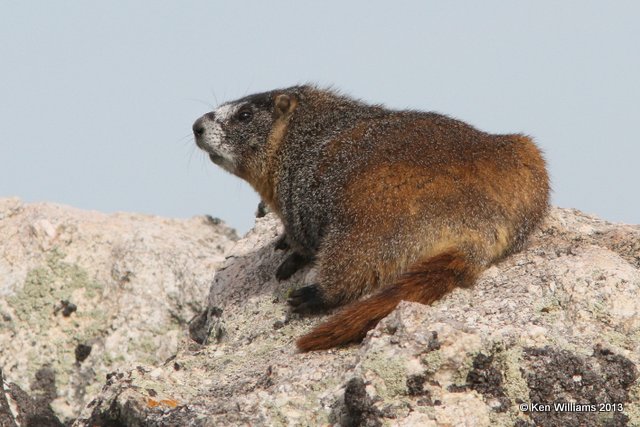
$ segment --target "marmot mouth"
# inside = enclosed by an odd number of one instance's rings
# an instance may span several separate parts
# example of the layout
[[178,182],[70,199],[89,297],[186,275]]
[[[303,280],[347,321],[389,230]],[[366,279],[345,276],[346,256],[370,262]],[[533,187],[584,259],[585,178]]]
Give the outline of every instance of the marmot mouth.
[[218,164],[223,161],[223,156],[213,153],[209,153],[209,157],[212,162]]

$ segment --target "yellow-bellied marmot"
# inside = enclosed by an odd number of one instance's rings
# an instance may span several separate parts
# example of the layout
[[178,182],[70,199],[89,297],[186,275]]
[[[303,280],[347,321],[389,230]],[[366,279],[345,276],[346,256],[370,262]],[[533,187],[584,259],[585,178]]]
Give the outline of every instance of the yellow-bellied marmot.
[[[278,270],[277,276],[284,279],[312,259],[318,268],[317,283],[292,292],[288,301],[295,312],[315,311],[351,303],[296,342],[301,351],[324,349],[361,339],[402,300],[430,303],[457,286],[469,286],[486,267],[518,249],[547,212],[549,185],[544,159],[531,139],[521,134],[493,135],[446,116],[430,112],[391,110],[378,105],[369,105],[337,93],[312,86],[297,86],[249,96],[223,105],[198,119],[193,126],[196,142],[217,165],[249,182],[284,224],[286,240],[278,246],[290,246],[294,251]],[[376,291],[370,298],[355,301],[370,291]]]

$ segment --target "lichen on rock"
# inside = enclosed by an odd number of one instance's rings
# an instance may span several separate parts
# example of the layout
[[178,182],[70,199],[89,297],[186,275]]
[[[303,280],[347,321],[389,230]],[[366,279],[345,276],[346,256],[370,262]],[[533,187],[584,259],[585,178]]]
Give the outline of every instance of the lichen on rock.
[[7,380],[28,395],[35,396],[43,373],[48,371],[55,391],[47,402],[60,420],[71,422],[101,387],[106,374],[113,370],[137,365],[159,363],[177,352],[179,338],[187,323],[203,306],[211,276],[224,259],[224,253],[236,239],[234,232],[222,224],[216,225],[204,217],[187,220],[172,220],[137,214],[100,214],[52,204],[25,204],[17,199],[0,199],[0,354],[0,365]]

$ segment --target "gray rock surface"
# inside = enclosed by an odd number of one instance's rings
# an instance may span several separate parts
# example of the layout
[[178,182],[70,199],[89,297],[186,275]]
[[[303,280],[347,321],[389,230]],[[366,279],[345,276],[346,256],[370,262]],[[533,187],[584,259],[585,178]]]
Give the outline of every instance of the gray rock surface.
[[[301,355],[294,350],[294,339],[324,317],[289,317],[285,297],[292,288],[313,280],[313,269],[302,270],[285,282],[276,282],[274,272],[287,253],[273,249],[281,225],[271,214],[257,220],[255,228],[238,241],[211,285],[208,307],[190,325],[190,334],[204,345],[184,337],[180,342],[180,351],[168,362],[127,369],[109,377],[103,389],[83,411],[75,426],[105,425],[109,422],[132,426],[307,425],[494,426],[611,426],[640,425],[640,389],[637,366],[640,360],[640,227],[609,223],[573,210],[555,208],[525,250],[488,269],[473,288],[456,290],[431,306],[405,302],[368,334],[361,345]],[[553,404],[564,404],[566,410],[554,409]]]
[[[81,410],[103,385],[107,374],[117,369],[131,369],[138,365],[157,365],[175,354],[189,319],[204,309],[211,278],[224,260],[224,254],[236,239],[234,231],[210,217],[199,217],[187,220],[178,220],[126,213],[108,215],[47,203],[26,204],[17,199],[0,199],[0,363],[7,390],[24,397],[19,402],[36,402],[36,408],[50,405],[59,420],[68,421],[76,418]],[[21,408],[28,412],[29,404]]]

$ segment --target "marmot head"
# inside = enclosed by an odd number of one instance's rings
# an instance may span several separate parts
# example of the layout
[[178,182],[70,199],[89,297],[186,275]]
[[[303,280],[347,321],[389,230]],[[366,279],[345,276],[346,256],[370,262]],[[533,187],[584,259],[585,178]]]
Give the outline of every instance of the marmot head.
[[297,87],[253,95],[223,104],[214,111],[206,114],[195,121],[193,128],[196,145],[207,153],[212,161],[229,172],[249,181],[259,179],[264,168],[270,143],[275,138],[280,139],[288,121],[298,104]]

